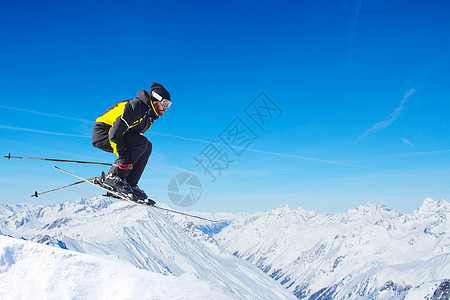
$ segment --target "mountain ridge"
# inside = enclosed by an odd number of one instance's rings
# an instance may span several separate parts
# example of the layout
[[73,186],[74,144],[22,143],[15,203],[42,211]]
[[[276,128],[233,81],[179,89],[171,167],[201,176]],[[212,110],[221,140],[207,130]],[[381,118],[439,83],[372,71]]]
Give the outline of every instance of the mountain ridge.
[[[389,290],[392,296],[412,294],[410,290],[422,284],[436,280],[443,282],[450,277],[448,254],[450,250],[449,222],[447,221],[449,213],[449,204],[444,200],[436,201],[428,197],[418,209],[408,214],[370,203],[365,204],[341,214],[324,214],[281,206],[248,222],[240,220],[223,229],[215,238],[221,246],[237,256],[251,262],[278,281],[300,299],[326,299],[335,298],[356,299],[362,296],[379,296]],[[420,270],[421,278],[405,275],[412,270]],[[430,265],[435,270],[432,274],[425,272]],[[386,284],[392,288],[383,289]]]
[[[14,206],[0,205],[0,232],[42,243],[127,263],[138,268],[172,276],[196,280],[222,283],[221,288],[214,290],[235,298],[249,298],[263,299],[270,295],[283,299],[289,297],[247,265],[230,259],[230,253],[252,264],[277,281],[280,285],[299,299],[358,299],[362,297],[385,299],[416,297],[430,299],[438,292],[444,295],[450,292],[448,281],[450,277],[450,226],[449,222],[450,204],[444,200],[425,199],[419,208],[410,213],[405,213],[369,202],[340,214],[328,214],[304,210],[301,206],[294,210],[288,205],[279,205],[269,212],[247,213],[195,213],[201,216],[223,221],[213,225],[201,220],[194,220],[181,215],[154,213],[132,205],[94,198],[43,206],[25,204]],[[239,273],[227,266],[231,263],[239,267]],[[270,285],[272,292],[261,292],[261,283],[265,290]],[[236,285],[234,278],[238,278],[245,283]],[[217,269],[219,265],[225,266],[218,272],[210,267]]]

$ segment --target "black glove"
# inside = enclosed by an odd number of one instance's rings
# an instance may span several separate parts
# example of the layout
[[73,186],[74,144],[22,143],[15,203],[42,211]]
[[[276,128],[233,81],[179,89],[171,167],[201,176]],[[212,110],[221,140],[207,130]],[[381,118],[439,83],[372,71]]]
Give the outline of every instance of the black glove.
[[131,162],[128,157],[119,157],[115,162],[113,165],[118,167],[119,169],[124,170],[130,170],[133,168],[133,164]]

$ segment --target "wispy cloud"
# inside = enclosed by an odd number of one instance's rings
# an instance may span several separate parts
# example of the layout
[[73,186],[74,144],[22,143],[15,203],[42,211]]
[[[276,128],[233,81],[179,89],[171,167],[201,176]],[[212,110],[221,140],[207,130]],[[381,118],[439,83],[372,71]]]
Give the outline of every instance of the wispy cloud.
[[19,131],[23,131],[30,132],[46,134],[64,136],[76,137],[85,138],[91,138],[91,136],[84,135],[80,135],[64,133],[48,131],[33,129],[18,127],[4,125],[0,125],[0,128],[3,129]]
[[[280,153],[248,148],[245,148],[233,146],[235,148],[240,148],[246,151],[251,152],[264,154],[274,156],[311,161],[320,163],[324,163],[328,164],[359,168],[368,169],[381,170],[379,169],[353,164],[342,162],[308,157],[292,154]],[[57,132],[26,128],[3,125],[0,124],[0,128],[3,129],[21,131],[31,132],[45,134],[64,136],[78,137],[83,138],[91,138],[91,136],[73,134]],[[94,123],[94,122],[82,119],[58,115],[51,114],[35,111],[20,108],[4,106],[0,105],[0,108],[4,108],[23,112],[36,114],[45,116],[50,117],[67,119],[87,123]],[[177,139],[206,144],[210,144],[212,141],[194,138],[161,133],[153,131],[150,133]],[[213,144],[228,147],[227,144],[215,143]]]
[[63,119],[76,121],[86,123],[95,123],[91,120],[87,120],[79,118],[70,117],[61,115],[53,114],[32,110],[8,106],[0,105],[0,108],[3,109],[13,110],[17,111],[22,112],[44,116],[50,117]]
[[[381,171],[385,171],[380,169],[359,165],[353,164],[337,161],[321,159],[308,157],[292,154],[288,154],[284,153],[261,150],[236,146],[232,147],[236,149],[241,149],[245,151],[264,154],[272,156],[275,156],[289,158],[304,160],[336,165],[359,168],[376,170]],[[209,144],[213,142],[215,146],[221,146],[228,147],[228,145],[211,141],[179,136],[173,135],[154,132],[152,133],[155,134],[169,137],[184,140],[196,142],[205,144]]]
[[363,0],[352,0],[350,1],[344,1],[344,9],[347,10],[351,10],[352,14],[350,17],[349,29],[348,36],[348,51],[349,61],[351,64],[352,60],[353,47],[357,31],[358,23],[360,15],[361,8]]
[[359,137],[359,141],[360,140],[364,138],[368,135],[379,131],[385,128],[397,120],[404,108],[405,104],[408,100],[410,96],[414,94],[415,90],[414,88],[408,91],[408,92],[404,97],[397,108],[391,113],[388,119],[377,123],[373,126],[370,128]]
[[414,145],[409,139],[405,138],[401,138],[402,141],[406,144],[411,145],[409,146],[414,146]]
[[445,150],[440,150],[424,152],[419,152],[403,153],[397,154],[392,156],[422,156],[437,155],[450,153],[450,149],[443,149]]

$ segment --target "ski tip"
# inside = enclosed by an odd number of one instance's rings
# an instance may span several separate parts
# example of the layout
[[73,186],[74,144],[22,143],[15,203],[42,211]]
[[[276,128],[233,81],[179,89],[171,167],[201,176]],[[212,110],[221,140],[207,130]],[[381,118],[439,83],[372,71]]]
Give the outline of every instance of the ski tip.
[[36,197],[37,199],[38,195],[38,193],[36,190],[33,195],[30,196],[32,197]]
[[11,159],[11,154],[10,153],[7,155],[3,157],[5,158]]

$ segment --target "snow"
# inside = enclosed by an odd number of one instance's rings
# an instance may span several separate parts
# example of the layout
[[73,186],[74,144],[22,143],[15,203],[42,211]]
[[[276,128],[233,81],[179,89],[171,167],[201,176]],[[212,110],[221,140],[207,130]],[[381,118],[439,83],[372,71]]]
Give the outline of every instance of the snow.
[[216,293],[226,295],[235,299],[296,299],[292,294],[252,264],[234,256],[220,248],[215,241],[194,227],[186,228],[172,221],[170,215],[120,201],[114,202],[96,198],[88,200],[82,199],[78,201],[44,206],[29,206],[23,210],[16,209],[16,213],[0,216],[0,230],[3,234],[25,239],[95,256],[104,258],[140,269],[179,278],[183,280],[207,286]]
[[408,295],[412,297],[417,287],[432,286],[434,281],[441,282],[450,277],[450,206],[448,202],[441,200],[426,199],[419,209],[409,214],[403,213],[370,203],[360,206],[345,213],[332,215],[306,211],[302,209],[292,209],[288,206],[280,206],[265,214],[249,215],[234,221],[214,237],[221,247],[238,256],[253,263],[273,277],[299,298],[315,298],[320,299],[333,298],[358,299],[363,296],[375,297]]
[[127,265],[96,257],[71,251],[4,236],[0,236],[0,299],[7,299],[206,299],[233,299],[225,295],[213,292],[208,286],[138,269]]
[[[102,287],[104,293],[115,288],[115,294],[131,299],[143,297],[135,290],[140,284],[125,278],[146,278],[153,275],[152,280],[143,279],[143,292],[147,287],[156,295],[148,281],[160,283],[165,279],[174,280],[179,285],[187,284],[195,290],[188,293],[196,298],[271,299],[360,299],[430,299],[439,291],[446,295],[450,295],[450,221],[450,204],[444,200],[426,199],[420,208],[410,213],[404,213],[370,203],[358,207],[342,214],[323,214],[282,205],[267,213],[191,213],[222,222],[212,223],[179,215],[148,210],[122,202],[113,202],[95,198],[45,206],[31,205],[0,205],[0,234],[23,238],[27,241],[2,237],[0,264],[0,281],[9,280],[9,286],[14,289],[7,296],[27,296],[18,283],[22,277],[31,282],[36,290],[45,295],[50,291],[57,291],[62,298],[83,298],[93,286]],[[21,274],[16,277],[12,271],[23,272],[28,263],[33,275]],[[73,283],[70,278],[75,273],[82,278]],[[14,244],[4,246],[4,239],[14,240]],[[162,292],[163,299],[171,299],[172,294]],[[110,282],[122,282],[126,285],[109,286]],[[51,255],[44,254],[38,247],[45,247]],[[24,259],[23,269],[17,268]],[[79,257],[87,258],[78,263]],[[93,296],[102,298],[102,293]],[[97,269],[105,270],[95,274]],[[41,272],[46,275],[35,276]]]

